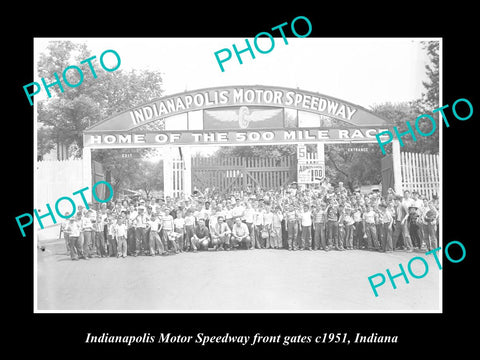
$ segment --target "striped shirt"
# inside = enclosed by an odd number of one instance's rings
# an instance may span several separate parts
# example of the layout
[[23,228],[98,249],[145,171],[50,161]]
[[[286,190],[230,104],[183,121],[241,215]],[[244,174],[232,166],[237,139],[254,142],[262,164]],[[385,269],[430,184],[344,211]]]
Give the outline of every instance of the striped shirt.
[[314,213],[314,222],[317,223],[324,223],[326,220],[326,214],[325,210],[320,209]]

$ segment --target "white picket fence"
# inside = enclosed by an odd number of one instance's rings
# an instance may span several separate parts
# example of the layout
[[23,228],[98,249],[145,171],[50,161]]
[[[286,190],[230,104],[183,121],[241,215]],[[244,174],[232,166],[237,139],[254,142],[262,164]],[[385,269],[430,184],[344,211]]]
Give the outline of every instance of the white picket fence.
[[416,190],[419,194],[424,195],[431,199],[433,195],[439,195],[440,189],[440,184],[439,155],[426,154],[406,152],[401,152],[401,167],[402,189],[412,191]]

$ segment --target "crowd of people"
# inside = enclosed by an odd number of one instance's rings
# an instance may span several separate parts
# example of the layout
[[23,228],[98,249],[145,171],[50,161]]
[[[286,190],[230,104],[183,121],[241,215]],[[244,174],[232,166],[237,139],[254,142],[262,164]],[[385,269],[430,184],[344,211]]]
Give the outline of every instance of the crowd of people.
[[262,249],[310,250],[339,251],[361,249],[386,252],[397,250],[411,251],[418,250],[432,250],[437,247],[439,202],[437,197],[429,199],[415,191],[404,190],[402,196],[389,189],[385,197],[376,190],[364,195],[359,191],[350,191],[340,183],[335,188],[326,182],[314,189],[299,189],[296,185],[277,190],[255,189],[224,194],[206,189],[203,193],[195,189],[192,195],[175,198],[136,197],[120,199],[109,203],[89,204],[88,208],[78,208],[76,214],[61,225],[67,248],[72,260],[87,259],[94,257],[114,257],[167,255],[208,250],[219,251]]

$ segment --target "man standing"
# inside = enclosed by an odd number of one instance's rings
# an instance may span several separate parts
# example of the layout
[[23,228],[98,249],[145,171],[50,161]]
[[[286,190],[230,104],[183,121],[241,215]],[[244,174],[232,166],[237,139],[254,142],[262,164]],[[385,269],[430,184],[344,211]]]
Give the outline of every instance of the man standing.
[[136,235],[135,237],[136,229],[135,227],[136,223],[136,218],[138,215],[138,213],[133,205],[130,205],[129,212],[127,219],[127,228],[128,226],[127,235],[127,255],[132,256],[136,253]]
[[157,248],[160,255],[165,255],[166,253],[163,243],[160,238],[161,224],[160,220],[155,212],[148,222],[148,226],[150,229],[149,237],[149,241],[150,255],[155,257],[155,248]]
[[[403,233],[403,238],[405,237],[403,228],[401,223],[406,214],[402,205],[402,196],[396,196],[395,198],[393,210],[394,210],[393,215],[392,213],[393,219],[393,223],[394,229],[393,233],[392,244],[393,250],[397,250],[398,240]],[[402,244],[403,246],[403,241]]]
[[[252,205],[251,201],[247,201],[246,204],[246,208],[244,212],[244,219],[247,226],[249,230],[250,237],[253,239],[254,233],[253,228],[254,226],[255,210],[252,206]],[[252,248],[253,246],[253,240],[252,242]]]
[[232,215],[233,219],[240,217],[241,220],[243,220],[245,209],[245,208],[242,202],[241,202],[239,198],[236,198],[236,203],[232,210]]
[[96,249],[94,246],[92,232],[93,234],[93,224],[91,220],[91,215],[92,213],[89,209],[86,214],[81,218],[81,236],[83,233],[83,251],[85,256],[90,258],[92,255],[96,253]]
[[164,241],[165,250],[168,251],[169,249],[169,243],[173,249],[175,253],[179,253],[178,248],[176,241],[176,234],[174,231],[174,220],[172,215],[170,215],[170,208],[166,208],[164,213],[161,219],[162,227],[162,236]]
[[254,220],[253,227],[254,225],[252,243],[252,248],[262,249],[261,233],[263,229],[263,218],[264,212],[262,208],[260,207],[258,202],[257,202],[255,203],[254,204],[254,209],[255,211],[254,216]]
[[300,249],[302,251],[304,247],[307,250],[312,250],[311,243],[311,234],[312,218],[312,214],[310,210],[309,205],[305,204],[303,208],[303,212],[301,214],[301,222],[302,232],[301,236],[302,240],[302,245],[303,245]]
[[393,217],[387,209],[385,204],[381,203],[379,206],[380,212],[379,216],[379,220],[381,225],[381,232],[379,235],[381,242],[381,251],[385,252],[388,251],[393,251],[392,240],[392,231]]
[[145,207],[141,204],[138,208],[138,214],[135,219],[135,226],[136,248],[134,256],[138,256],[139,252],[142,255],[146,254],[147,250],[146,241],[146,227],[148,219],[145,213]]
[[263,220],[262,231],[263,233],[264,231],[267,236],[263,241],[263,236],[261,242],[263,246],[267,249],[273,247],[271,242],[272,238],[273,223],[273,219],[274,215],[271,209],[270,205],[266,205],[265,210],[263,214]]
[[273,224],[273,230],[271,234],[271,242],[273,246],[273,248],[278,249],[282,248],[282,225],[283,215],[281,209],[279,205],[277,205],[274,212],[272,226]]
[[336,250],[341,250],[338,243],[339,243],[338,236],[339,238],[339,229],[338,222],[340,215],[338,208],[331,200],[330,203],[326,208],[327,220],[328,248],[331,248],[334,244]]
[[420,250],[423,245],[423,229],[424,225],[422,216],[424,211],[423,210],[424,205],[423,200],[419,199],[419,195],[417,191],[412,191],[412,198],[413,202],[412,205],[416,208],[414,216],[411,216],[411,220],[413,219],[417,220],[410,223],[410,232],[413,244]]
[[285,215],[286,223],[288,238],[288,250],[295,250],[297,249],[296,238],[298,230],[298,220],[299,216],[297,212],[294,208],[293,204],[289,204],[288,209]]
[[82,244],[79,243],[80,227],[79,221],[80,217],[78,215],[70,218],[65,230],[69,232],[69,247],[70,255],[72,260],[78,260],[79,256],[81,258],[88,259],[83,256],[83,251]]
[[378,241],[376,227],[377,218],[378,216],[371,206],[367,204],[366,211],[363,215],[364,219],[364,230],[366,235],[367,245],[367,250],[377,249],[377,251],[380,247]]
[[425,230],[424,234],[427,248],[428,251],[435,249],[437,246],[437,240],[435,232],[436,222],[437,224],[438,213],[432,201],[429,201],[427,205],[429,209],[424,213]]
[[363,223],[363,218],[362,209],[360,205],[356,205],[353,212],[354,228],[353,248],[356,249],[360,249],[363,241],[364,230]]
[[195,227],[195,218],[191,209],[189,207],[186,211],[186,214],[184,224],[184,230],[185,238],[184,236],[185,246],[185,250],[191,250],[193,249],[192,242],[191,244],[194,233]]
[[326,220],[326,214],[325,207],[326,209],[326,204],[322,202],[319,207],[315,209],[313,213],[314,219],[314,247],[313,245],[314,250],[322,249],[326,250],[325,226]]

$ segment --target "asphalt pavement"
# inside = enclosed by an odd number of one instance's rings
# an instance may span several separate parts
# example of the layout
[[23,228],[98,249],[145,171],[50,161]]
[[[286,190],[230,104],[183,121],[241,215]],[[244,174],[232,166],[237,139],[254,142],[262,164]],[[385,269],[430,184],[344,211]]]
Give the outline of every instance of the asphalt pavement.
[[[336,251],[291,251],[274,249],[223,251],[203,251],[165,256],[145,256],[121,258],[95,258],[88,260],[71,261],[62,242],[43,243],[43,251],[39,248],[37,254],[37,310],[106,311],[199,312],[401,312],[439,312],[441,308],[439,285],[442,274],[431,255],[426,257],[422,252],[409,253],[401,251],[386,253],[358,250]],[[415,256],[425,257],[429,265],[428,273],[422,279],[415,279],[407,272],[409,284],[400,276],[394,279],[398,287],[394,290],[386,274],[387,267],[393,275],[400,273],[399,262],[407,270],[407,262]],[[376,273],[383,273],[387,279],[384,285],[377,288],[379,297],[374,296],[368,277]],[[412,261],[412,272],[422,274],[425,268],[422,261]]]

